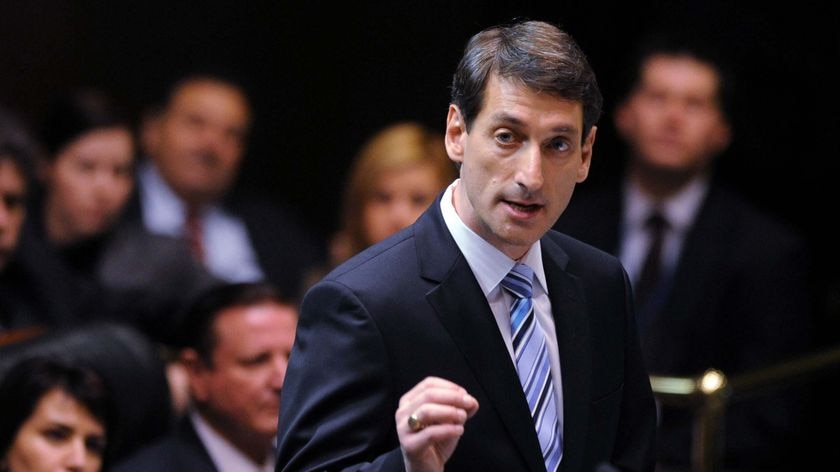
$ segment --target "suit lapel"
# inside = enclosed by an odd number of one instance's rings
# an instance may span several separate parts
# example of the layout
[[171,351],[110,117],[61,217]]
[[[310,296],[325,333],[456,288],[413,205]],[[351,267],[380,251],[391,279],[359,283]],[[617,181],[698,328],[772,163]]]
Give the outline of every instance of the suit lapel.
[[419,260],[423,277],[440,283],[426,295],[441,322],[460,350],[491,405],[482,404],[478,414],[496,413],[531,470],[544,470],[540,448],[518,377],[491,310],[469,266],[446,228],[437,203],[419,221],[415,228]]
[[588,422],[591,376],[591,351],[589,327],[582,287],[578,279],[564,270],[567,260],[566,254],[551,238],[543,237],[542,242],[544,267],[555,324],[562,375],[563,403],[563,451],[562,470],[579,470],[582,464]]
[[216,472],[217,469],[204,444],[198,435],[189,416],[187,415],[179,421],[178,432],[176,439],[178,446],[176,450],[177,454],[175,461],[182,465],[184,470]]

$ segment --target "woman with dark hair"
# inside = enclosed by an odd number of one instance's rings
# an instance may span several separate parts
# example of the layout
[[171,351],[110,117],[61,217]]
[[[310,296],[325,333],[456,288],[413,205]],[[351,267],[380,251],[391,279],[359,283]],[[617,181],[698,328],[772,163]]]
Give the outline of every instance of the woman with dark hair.
[[49,110],[42,129],[42,137],[47,153],[38,173],[44,186],[41,222],[46,238],[56,246],[67,249],[83,241],[100,235],[112,226],[127,202],[133,187],[134,143],[130,123],[116,106],[102,93],[92,90],[83,90],[57,100]]
[[103,92],[91,89],[85,89],[56,98],[50,105],[39,129],[44,151],[36,164],[37,184],[30,198],[19,249],[19,257],[30,279],[41,281],[39,285],[45,288],[39,297],[49,309],[41,314],[37,323],[46,327],[74,325],[80,320],[109,312],[109,303],[99,282],[96,271],[107,240],[129,198],[133,185],[134,143],[130,122]]
[[102,469],[107,433],[107,391],[99,376],[92,371],[51,357],[36,356],[23,359],[11,367],[0,383],[0,451],[0,472],[33,472],[63,470],[94,472]]

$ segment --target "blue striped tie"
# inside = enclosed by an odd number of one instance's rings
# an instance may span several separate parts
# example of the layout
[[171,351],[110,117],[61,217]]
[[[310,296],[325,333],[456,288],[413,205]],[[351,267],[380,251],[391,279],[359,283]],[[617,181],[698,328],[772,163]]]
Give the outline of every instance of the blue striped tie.
[[562,437],[559,425],[546,341],[544,333],[534,315],[532,296],[533,270],[527,265],[517,263],[501,282],[501,286],[515,297],[510,311],[511,317],[512,341],[518,374],[528,402],[538,437],[547,471],[552,472],[557,471],[562,455]]

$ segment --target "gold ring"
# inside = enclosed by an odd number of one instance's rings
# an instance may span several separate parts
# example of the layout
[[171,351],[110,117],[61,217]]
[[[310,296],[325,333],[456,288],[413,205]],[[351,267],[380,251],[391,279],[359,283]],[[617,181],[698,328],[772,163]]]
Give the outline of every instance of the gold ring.
[[417,413],[412,413],[408,418],[407,422],[409,427],[411,431],[416,432],[422,430],[425,426],[419,419]]

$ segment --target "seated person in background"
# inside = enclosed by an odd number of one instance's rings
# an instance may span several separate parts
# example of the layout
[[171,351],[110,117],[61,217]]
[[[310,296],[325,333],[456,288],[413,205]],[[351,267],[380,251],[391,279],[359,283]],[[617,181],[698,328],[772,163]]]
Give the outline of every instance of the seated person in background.
[[274,462],[273,449],[286,367],[294,338],[297,319],[296,308],[282,299],[274,286],[266,283],[232,283],[212,288],[196,299],[176,335],[176,344],[182,348],[180,358],[188,374],[191,408],[170,436],[129,458],[114,469],[119,472],[144,471],[272,471]]
[[62,316],[56,315],[64,310],[63,306],[50,306],[43,292],[49,289],[32,277],[20,263],[17,253],[23,226],[27,211],[27,197],[31,187],[31,175],[33,163],[36,157],[37,145],[28,132],[11,113],[0,110],[0,336],[9,331],[49,325]]
[[352,166],[345,184],[341,228],[331,242],[330,250],[331,264],[335,266],[371,245],[380,241],[413,223],[434,200],[438,193],[456,178],[456,170],[446,153],[443,134],[429,129],[417,122],[403,122],[386,127],[375,134],[363,145]]
[[196,259],[218,278],[231,282],[269,280],[286,296],[294,297],[299,294],[305,272],[320,262],[322,245],[288,212],[262,197],[232,191],[245,154],[251,121],[251,108],[244,89],[225,78],[208,75],[191,75],[181,79],[171,87],[165,103],[147,117],[141,133],[146,160],[141,163],[138,174],[138,190],[134,215],[152,233],[184,238],[189,244]]
[[87,316],[119,317],[142,325],[147,331],[162,330],[161,321],[176,311],[178,300],[211,278],[193,261],[185,244],[179,239],[151,235],[139,226],[119,222],[134,185],[134,140],[129,120],[102,91],[84,89],[61,96],[52,102],[43,122],[42,140],[47,150],[38,169],[41,187],[34,195],[21,244],[21,259],[29,271],[48,282],[50,288],[44,295],[55,304],[71,310],[73,319],[82,312]]
[[68,328],[57,327],[37,333],[21,333],[12,343],[7,339],[0,339],[0,378],[21,359],[32,357],[52,357],[74,365],[92,369],[104,383],[108,392],[108,447],[104,458],[105,468],[167,433],[173,425],[171,397],[159,346],[130,325],[111,322],[94,322]]
[[[807,256],[804,241],[777,221],[757,210],[740,196],[725,188],[714,172],[716,159],[729,147],[732,132],[727,112],[732,89],[718,56],[695,38],[661,35],[642,42],[630,69],[629,90],[614,112],[616,129],[628,146],[626,169],[622,177],[598,187],[581,187],[554,228],[620,257],[633,284],[642,349],[649,374],[669,376],[696,376],[713,367],[730,376],[766,366],[804,352],[809,343],[809,306]],[[735,402],[726,410],[724,466],[749,470],[788,470],[783,462],[798,433],[802,405],[786,391]],[[662,409],[658,434],[658,458],[661,465],[684,467],[689,464],[692,415],[688,408]]]
[[0,382],[0,469],[6,472],[25,472],[70,470],[78,472],[96,472],[102,469],[108,429],[107,408],[107,392],[103,382],[94,372],[50,357],[29,357],[21,360],[7,371]]

